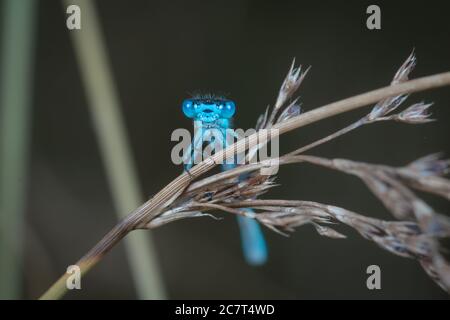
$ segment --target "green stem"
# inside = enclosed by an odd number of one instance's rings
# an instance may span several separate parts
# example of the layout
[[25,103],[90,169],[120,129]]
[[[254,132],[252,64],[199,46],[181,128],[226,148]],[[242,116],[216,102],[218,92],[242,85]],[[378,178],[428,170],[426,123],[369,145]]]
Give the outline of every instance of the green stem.
[[34,45],[34,25],[35,19],[34,0],[4,0],[3,5],[4,20],[2,48],[0,96],[1,109],[0,116],[0,299],[18,299],[21,294],[21,278],[23,271],[22,261],[24,237],[24,208],[26,200],[26,172],[28,152],[29,132],[29,118],[31,103],[33,71],[32,60]]
[[[114,83],[95,6],[91,0],[64,0],[65,8],[73,3],[81,8],[81,30],[74,30],[68,31],[71,35],[82,78],[84,84],[95,129],[113,198],[115,207],[119,218],[126,216],[129,212],[143,202],[142,194],[134,166],[123,119],[120,109],[120,103]],[[125,241],[129,261],[136,288],[141,299],[165,299],[165,292],[155,256],[153,245],[149,233],[141,233],[134,232]]]

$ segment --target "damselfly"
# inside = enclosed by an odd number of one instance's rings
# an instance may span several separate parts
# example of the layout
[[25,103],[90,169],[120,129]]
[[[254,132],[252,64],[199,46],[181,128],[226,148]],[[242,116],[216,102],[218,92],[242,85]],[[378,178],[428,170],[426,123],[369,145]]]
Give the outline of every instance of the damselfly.
[[[213,144],[219,141],[212,141],[216,137],[221,138],[219,142],[225,148],[229,143],[226,134],[228,129],[232,129],[232,119],[236,110],[235,103],[231,100],[222,97],[210,95],[204,96],[197,96],[183,101],[182,108],[184,115],[194,121],[195,127],[195,132],[193,140],[186,155],[190,159],[185,165],[185,170],[189,170],[192,166],[194,161],[202,154],[203,148],[203,142],[208,140]],[[264,237],[257,221],[251,218],[239,216],[237,217],[240,230],[243,253],[247,262],[252,265],[262,265],[267,259],[267,249]],[[236,164],[222,164],[222,170],[227,170],[234,167]],[[251,211],[251,209],[246,210]]]

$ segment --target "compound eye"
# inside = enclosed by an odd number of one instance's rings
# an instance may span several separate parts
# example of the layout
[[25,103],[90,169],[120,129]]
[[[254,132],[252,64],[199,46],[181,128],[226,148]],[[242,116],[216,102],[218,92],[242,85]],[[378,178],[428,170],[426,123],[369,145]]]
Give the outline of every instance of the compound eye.
[[193,101],[189,99],[185,99],[182,104],[182,110],[185,116],[189,118],[193,118],[195,115],[195,110],[194,103]]
[[232,118],[235,112],[235,104],[233,101],[229,100],[230,101],[226,101],[223,105],[223,108],[221,108],[222,117],[225,118]]

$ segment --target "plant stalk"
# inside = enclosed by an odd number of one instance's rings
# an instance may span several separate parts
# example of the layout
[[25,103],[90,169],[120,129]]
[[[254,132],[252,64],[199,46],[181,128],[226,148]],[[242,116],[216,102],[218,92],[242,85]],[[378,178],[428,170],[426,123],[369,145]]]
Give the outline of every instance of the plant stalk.
[[33,61],[36,12],[34,0],[7,0],[2,3],[3,15],[2,44],[0,98],[1,109],[0,114],[0,299],[19,299],[22,292],[23,261],[23,247],[25,235],[24,214],[26,199],[26,188],[29,140],[30,117],[32,102]]
[[[279,135],[321,120],[371,104],[390,97],[402,94],[417,92],[450,85],[450,71],[404,82],[361,94],[323,106],[295,117],[282,123],[276,124],[273,128],[278,129],[278,133],[268,136],[263,132],[259,131],[235,143],[194,166],[188,173],[184,172],[165,187],[157,194],[134,211],[102,239],[79,263],[83,273],[87,272],[91,268],[119,241],[132,230],[146,224],[159,214],[164,206],[168,205],[182,193],[192,180],[198,177],[216,166],[225,155],[237,154],[267,140]],[[40,299],[59,299],[65,294],[65,276],[62,276]]]
[[[95,4],[88,0],[64,0],[64,8],[72,4],[80,6],[82,24],[80,30],[69,30],[80,69],[83,82],[86,92],[95,130],[115,208],[119,219],[126,217],[130,211],[143,202],[142,194],[132,156],[132,151],[129,144],[119,99],[115,85]],[[138,297],[142,299],[164,299],[166,295],[150,233],[135,233],[125,240],[127,256]],[[89,254],[78,262],[88,269],[99,258],[91,259]],[[112,231],[119,231],[119,233],[108,233],[112,236],[125,235],[121,229]],[[104,251],[110,243],[101,243]]]

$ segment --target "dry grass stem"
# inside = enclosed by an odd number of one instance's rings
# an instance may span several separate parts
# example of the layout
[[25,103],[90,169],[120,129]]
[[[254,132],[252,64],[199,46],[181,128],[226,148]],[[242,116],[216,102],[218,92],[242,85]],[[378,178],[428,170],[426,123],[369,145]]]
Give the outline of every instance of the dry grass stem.
[[[330,159],[300,154],[314,147],[338,137],[363,125],[380,121],[393,120],[415,124],[429,122],[428,104],[418,103],[396,113],[410,93],[450,85],[450,72],[443,73],[409,81],[409,76],[417,61],[413,52],[397,71],[390,86],[351,97],[301,114],[301,108],[294,96],[309,69],[296,68],[293,63],[282,85],[273,109],[267,108],[264,114],[259,117],[256,126],[257,132],[238,141],[224,150],[218,152],[190,169],[189,173],[184,172],[121,222],[78,262],[85,272],[94,265],[118,242],[132,230],[155,228],[180,219],[208,216],[214,217],[210,212],[219,211],[253,218],[272,230],[284,234],[306,224],[312,225],[320,235],[332,238],[345,238],[344,234],[333,229],[332,224],[343,224],[354,229],[365,238],[375,243],[382,248],[400,256],[418,260],[428,274],[444,289],[450,290],[450,268],[441,240],[450,237],[450,223],[448,217],[436,212],[412,191],[417,190],[450,199],[450,182],[442,176],[448,171],[449,162],[436,155],[427,156],[401,168],[366,163],[343,159]],[[349,210],[315,202],[277,199],[263,200],[257,199],[275,186],[275,176],[261,175],[261,169],[270,165],[270,159],[256,163],[246,163],[228,171],[198,179],[218,164],[226,156],[245,153],[247,158],[251,158],[251,154],[274,137],[329,117],[365,106],[370,104],[376,104],[368,114],[351,125],[313,143],[279,158],[279,165],[305,162],[354,175],[361,179],[369,189],[399,221],[386,221],[367,217]],[[64,283],[65,275],[41,298],[58,298],[64,294]],[[275,135],[267,136],[260,129],[278,129]],[[249,213],[246,208],[252,208],[255,213]]]

